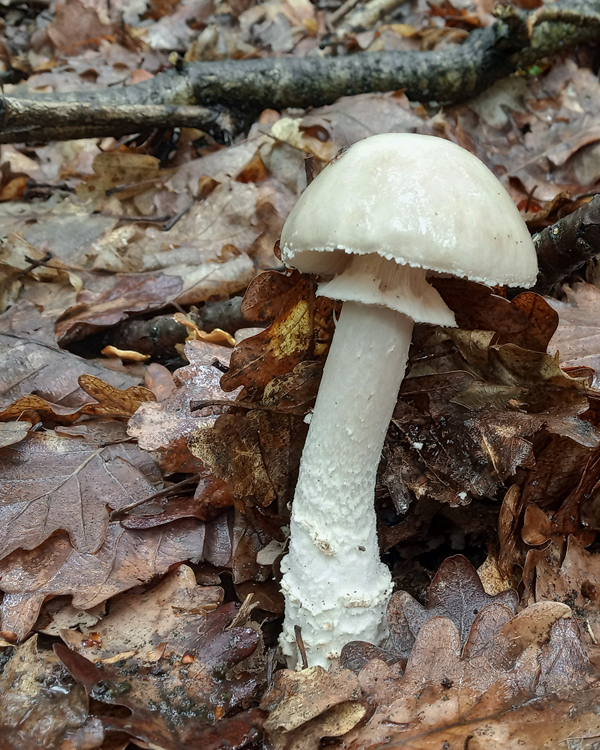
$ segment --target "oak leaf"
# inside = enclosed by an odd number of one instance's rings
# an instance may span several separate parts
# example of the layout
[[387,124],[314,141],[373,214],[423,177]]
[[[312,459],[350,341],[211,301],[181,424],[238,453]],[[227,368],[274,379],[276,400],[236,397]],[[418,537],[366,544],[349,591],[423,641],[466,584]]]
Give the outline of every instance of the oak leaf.
[[192,519],[183,519],[161,527],[141,531],[125,529],[117,522],[110,523],[102,547],[95,553],[81,553],[72,548],[66,533],[55,534],[32,551],[16,551],[0,562],[0,589],[5,592],[0,608],[1,630],[13,634],[19,640],[25,637],[34,624],[44,601],[54,596],[71,596],[74,608],[89,609],[117,594],[149,581],[158,575],[166,573],[171,567],[185,561],[204,559],[221,563],[221,559],[212,557],[216,540],[212,540],[213,549],[204,545],[208,538],[205,525]]
[[333,311],[336,305],[325,297],[315,297],[315,285],[312,280],[294,271],[289,276],[270,270],[256,277],[248,288],[242,304],[242,312],[249,321],[263,324],[272,320],[271,325],[261,333],[241,342],[235,348],[231,358],[231,367],[221,380],[222,389],[230,391],[242,385],[262,388],[277,375],[287,374],[299,363],[306,359],[319,360],[324,359],[333,331]]
[[127,450],[119,445],[106,444],[102,440],[90,441],[47,432],[30,434],[27,439],[0,450],[0,457],[3,467],[0,483],[0,559],[19,548],[31,550],[57,531],[67,531],[75,549],[83,553],[95,553],[103,543],[109,519],[109,508],[115,510],[151,495],[155,490],[143,473],[131,463]]
[[[227,737],[227,715],[239,710],[257,690],[257,678],[249,674],[234,675],[233,668],[253,653],[259,644],[260,635],[255,629],[236,624],[237,606],[231,603],[201,617],[195,627],[189,627],[178,643],[163,644],[149,659],[125,654],[115,663],[92,662],[61,644],[55,646],[56,653],[76,680],[82,684],[89,696],[102,703],[124,706],[130,709],[132,715],[124,719],[114,716],[104,718],[105,726],[167,750],[197,747],[198,737],[204,737],[206,727],[224,720],[223,734]],[[264,714],[255,709],[237,716],[238,731],[242,733],[237,739],[238,746],[242,746],[245,735],[249,744],[258,737]]]

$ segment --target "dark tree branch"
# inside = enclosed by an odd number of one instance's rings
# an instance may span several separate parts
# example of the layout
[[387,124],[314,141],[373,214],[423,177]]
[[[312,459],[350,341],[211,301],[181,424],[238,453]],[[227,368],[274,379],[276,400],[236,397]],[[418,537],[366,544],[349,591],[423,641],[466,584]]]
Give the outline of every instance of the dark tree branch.
[[[164,107],[177,106],[169,115],[170,126],[188,124],[186,106],[195,105],[212,108],[226,108],[252,117],[263,108],[309,107],[331,103],[343,96],[404,89],[408,97],[415,100],[451,103],[473,96],[501,78],[546,56],[598,38],[600,34],[600,0],[558,0],[548,11],[527,15],[509,6],[502,6],[498,22],[487,28],[473,31],[462,45],[437,51],[366,53],[336,57],[270,58],[193,63],[161,74],[145,82],[120,89],[112,88],[101,91],[30,95],[23,99],[12,97],[0,98],[0,131],[3,142],[14,142],[43,137],[47,122],[32,115],[29,126],[15,128],[9,124],[17,108],[22,105],[21,119],[25,121],[27,108],[42,104],[77,103],[86,121],[71,120],[70,138],[76,126],[85,127],[85,134],[105,134],[109,129],[106,118],[115,120],[124,106],[157,106],[160,124],[164,122]],[[147,109],[146,124],[148,128],[161,127]],[[219,117],[206,111],[199,118]],[[59,130],[46,137],[62,137]],[[118,132],[123,133],[123,122]]]
[[550,293],[554,288],[578,268],[600,253],[600,196],[596,196],[590,202],[534,236],[540,270],[536,284],[533,290],[542,294]]
[[[138,132],[145,133],[155,128],[192,127],[203,130],[219,140],[227,142],[233,138],[233,123],[228,113],[215,109],[199,106],[164,104],[132,104],[120,102],[80,100],[66,101],[57,97],[48,96],[36,98],[24,98],[8,97],[0,98],[0,143],[40,140],[44,141],[109,136],[117,137]],[[130,91],[133,86],[124,91]]]

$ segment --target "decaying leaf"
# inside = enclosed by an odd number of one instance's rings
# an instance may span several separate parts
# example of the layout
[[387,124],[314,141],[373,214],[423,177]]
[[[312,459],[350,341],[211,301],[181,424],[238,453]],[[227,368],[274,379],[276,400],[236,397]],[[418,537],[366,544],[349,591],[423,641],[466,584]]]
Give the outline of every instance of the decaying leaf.
[[66,346],[102,329],[113,326],[133,314],[154,310],[167,306],[182,290],[182,279],[176,276],[160,274],[125,274],[117,278],[113,288],[106,292],[96,293],[85,290],[78,295],[77,303],[60,317],[56,325],[56,335],[60,346]]
[[22,750],[26,748],[52,748],[58,750],[82,750],[100,747],[104,738],[104,732],[100,722],[88,717],[88,701],[82,686],[75,683],[58,659],[50,650],[38,650],[36,635],[19,646],[0,649],[0,730],[2,737],[0,744],[4,750]]
[[[222,374],[220,370],[206,363],[202,351],[190,344],[186,344],[185,351],[190,364],[177,370],[173,376],[175,388],[167,398],[159,403],[143,403],[128,424],[128,434],[138,439],[141,448],[150,451],[158,451],[161,455],[161,467],[167,471],[195,471],[202,466],[188,450],[187,440],[189,435],[200,427],[214,424],[216,416],[224,411],[223,407],[217,405],[191,412],[191,401],[234,400],[237,394],[224,392],[221,388],[220,381]],[[231,350],[218,346],[219,358],[226,363]]]
[[365,715],[367,710],[361,701],[361,692],[359,682],[355,674],[347,669],[327,671],[318,665],[298,672],[283,670],[277,673],[273,684],[263,696],[261,708],[270,713],[264,727],[275,750],[308,750],[319,745],[322,737],[339,737],[351,730]]
[[258,424],[260,417],[259,413],[255,410],[241,419],[235,415],[223,415],[217,419],[215,424],[207,429],[195,431],[189,440],[189,447],[192,453],[206,465],[220,478],[226,479],[234,497],[241,499],[253,497],[259,505],[266,507],[275,499],[275,492],[266,470],[260,449]]
[[435,617],[445,617],[453,622],[463,645],[478,614],[485,608],[493,604],[503,607],[511,615],[516,613],[518,598],[516,591],[508,590],[492,597],[486,593],[476,571],[465,557],[458,555],[445,560],[438,570],[430,585],[428,604],[424,607],[406,592],[397,592],[393,594],[388,607],[388,620],[390,632],[387,648],[403,658],[408,658],[420,629],[427,621]]
[[0,408],[10,407],[18,398],[35,396],[71,411],[91,399],[82,391],[78,383],[79,375],[90,374],[117,388],[127,388],[138,383],[137,379],[126,373],[115,372],[58,348],[54,334],[52,319],[44,318],[35,306],[29,303],[18,303],[0,317]]
[[537,602],[515,615],[515,592],[507,592],[496,597],[486,596],[475,572],[463,558],[455,558],[443,564],[433,582],[428,611],[412,604],[405,594],[396,594],[396,603],[403,602],[404,627],[418,633],[407,653],[403,639],[393,639],[398,608],[392,605],[389,614],[392,633],[386,653],[391,655],[398,646],[407,657],[406,666],[372,652],[370,660],[355,663],[363,699],[375,707],[367,721],[348,732],[340,742],[347,750],[390,747],[422,748],[426,750],[442,747],[506,748],[540,748],[540,736],[549,748],[580,732],[592,737],[600,728],[600,723],[591,708],[597,695],[595,672],[582,647],[579,630],[569,607],[559,602]]
[[600,310],[600,290],[591,284],[580,282],[571,287],[565,286],[566,301],[548,299],[548,302],[556,312],[560,314],[560,323],[550,342],[550,351],[558,351],[562,367],[590,367],[595,371],[594,386],[598,388],[600,367],[600,328],[597,323]]
[[[90,696],[103,703],[125,706],[131,710],[131,716],[124,718],[113,716],[104,719],[105,726],[125,732],[133,737],[168,750],[197,747],[197,742],[207,726],[222,720],[227,724],[226,715],[242,706],[257,689],[258,679],[248,674],[234,675],[231,669],[254,652],[260,640],[260,634],[252,628],[236,626],[234,620],[238,608],[232,602],[201,618],[197,627],[189,627],[178,644],[163,644],[147,659],[125,654],[116,663],[93,663],[61,644],[55,645],[55,651],[76,680],[82,684]],[[237,728],[241,735],[233,746],[243,746],[242,740],[246,734],[248,743],[258,738],[264,714],[255,709],[236,717]],[[227,737],[227,725],[223,733]]]
[[[538,602],[515,614],[516,592],[506,592],[496,597],[486,595],[476,572],[463,557],[445,561],[432,583],[427,610],[405,594],[396,594],[388,615],[392,635],[384,650],[365,644],[348,644],[342,653],[341,664],[353,667],[324,673],[319,667],[298,672],[281,671],[260,705],[270,713],[264,727],[274,748],[316,748],[322,737],[338,737],[337,744],[347,750],[394,748],[437,749],[444,747],[503,748],[536,750],[540,747],[554,747],[574,736],[595,737],[600,728],[593,706],[598,697],[597,676],[582,647],[579,629],[570,608],[559,601]],[[398,637],[398,613],[401,608],[405,631],[415,633],[408,639]],[[362,649],[363,659],[355,659]]]
[[262,388],[277,375],[287,374],[300,362],[307,359],[318,360],[324,357],[332,332],[332,319],[334,304],[328,299],[315,297],[315,285],[312,280],[295,272],[288,275],[270,271],[258,276],[249,287],[243,301],[242,312],[249,321],[259,323],[273,322],[264,332],[243,341],[234,350],[231,360],[231,369],[222,377],[221,384],[224,390],[233,390],[241,385]]
[[[461,281],[454,288],[454,280],[441,280],[440,290],[465,324],[490,326],[490,331],[453,329],[442,332],[429,329],[416,335],[421,357],[412,365],[403,383],[392,423],[397,428],[388,435],[388,461],[382,478],[398,510],[406,513],[413,493],[417,498],[428,496],[453,505],[468,503],[472,497],[493,497],[499,485],[516,472],[519,467],[533,468],[535,461],[533,437],[544,429],[589,448],[596,446],[599,438],[593,425],[580,417],[589,407],[587,378],[570,376],[561,370],[557,360],[543,351],[557,323],[549,307],[538,295],[521,295],[511,303],[484,293],[485,289],[476,285],[474,290]],[[476,303],[492,299],[491,310],[482,313]],[[506,340],[511,337],[534,348],[528,349]],[[462,291],[463,307],[457,291]],[[506,343],[493,343],[504,338]]]
[[0,423],[0,448],[19,442],[25,438],[30,427],[29,422],[10,422],[8,423]]
[[535,566],[535,601],[550,600],[564,602],[572,608],[582,626],[582,639],[590,646],[596,646],[600,641],[600,555],[591,553],[584,549],[574,536],[569,536],[565,547],[559,542],[551,542],[538,557]]

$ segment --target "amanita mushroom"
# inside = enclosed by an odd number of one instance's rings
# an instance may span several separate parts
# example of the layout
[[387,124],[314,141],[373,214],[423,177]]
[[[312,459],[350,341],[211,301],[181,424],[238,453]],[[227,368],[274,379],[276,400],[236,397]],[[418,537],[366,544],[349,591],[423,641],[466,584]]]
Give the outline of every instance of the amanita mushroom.
[[330,666],[348,641],[361,640],[377,644],[386,636],[385,611],[392,589],[390,570],[380,561],[374,504],[376,474],[385,436],[404,375],[414,322],[455,326],[454,315],[427,280],[427,272],[451,274],[490,284],[526,287],[534,283],[537,273],[536,253],[526,226],[505,188],[479,159],[460,147],[440,138],[410,134],[387,134],[370,137],[352,146],[342,157],[325,168],[307,188],[288,217],[281,236],[282,257],[287,266],[322,277],[319,294],[344,302],[325,367],[303,454],[293,503],[289,552],[282,562],[282,585],[286,606],[281,645],[292,667],[298,659],[296,634],[299,625],[309,665]]

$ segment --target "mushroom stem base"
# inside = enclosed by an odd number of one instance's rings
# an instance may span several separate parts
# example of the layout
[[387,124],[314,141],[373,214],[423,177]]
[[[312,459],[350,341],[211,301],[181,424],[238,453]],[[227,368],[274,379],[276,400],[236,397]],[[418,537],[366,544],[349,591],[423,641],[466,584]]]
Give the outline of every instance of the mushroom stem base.
[[379,644],[387,633],[385,612],[392,589],[390,571],[380,560],[374,504],[376,474],[386,433],[404,374],[414,321],[402,313],[375,305],[346,302],[343,307],[326,364],[303,453],[292,513],[289,554],[282,562],[282,589],[287,603],[281,644],[291,666],[295,666],[298,658],[294,627],[300,626],[309,665],[330,666],[339,656],[343,646],[354,639]]

